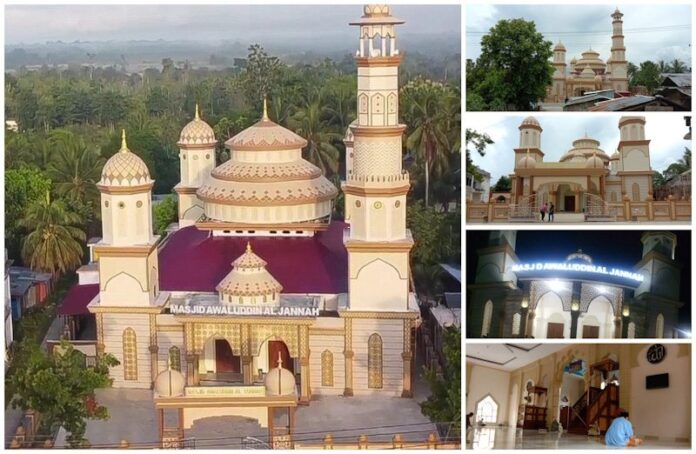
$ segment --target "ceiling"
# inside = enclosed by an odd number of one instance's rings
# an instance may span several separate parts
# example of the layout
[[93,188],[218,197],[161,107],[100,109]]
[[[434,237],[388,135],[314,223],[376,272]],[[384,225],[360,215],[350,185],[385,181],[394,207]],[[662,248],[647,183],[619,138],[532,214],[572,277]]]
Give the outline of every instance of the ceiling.
[[545,357],[562,349],[570,344],[550,344],[510,343],[497,344],[479,343],[467,343],[465,352],[467,364],[475,364],[501,370],[510,371],[518,369]]

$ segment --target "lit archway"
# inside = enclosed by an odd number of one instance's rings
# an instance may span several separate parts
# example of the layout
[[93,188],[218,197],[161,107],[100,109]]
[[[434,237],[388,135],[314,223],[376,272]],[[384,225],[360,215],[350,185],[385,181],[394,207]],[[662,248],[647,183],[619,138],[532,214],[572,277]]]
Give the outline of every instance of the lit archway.
[[477,402],[476,407],[476,422],[482,422],[488,424],[493,424],[497,423],[499,405],[492,397],[489,393],[484,398]]

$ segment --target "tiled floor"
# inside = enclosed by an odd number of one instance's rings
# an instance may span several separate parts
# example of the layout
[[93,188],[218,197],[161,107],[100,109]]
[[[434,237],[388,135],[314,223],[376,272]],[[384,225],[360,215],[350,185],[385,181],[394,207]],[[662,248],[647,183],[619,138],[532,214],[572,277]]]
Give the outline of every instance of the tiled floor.
[[[510,428],[502,428],[498,427],[492,428],[485,427],[467,430],[467,437],[466,448],[471,449],[612,449],[604,445],[603,438],[578,435],[565,433],[561,435],[557,433],[541,433],[531,430],[518,430]],[[668,441],[646,440],[642,446],[633,449],[690,449],[690,444]]]

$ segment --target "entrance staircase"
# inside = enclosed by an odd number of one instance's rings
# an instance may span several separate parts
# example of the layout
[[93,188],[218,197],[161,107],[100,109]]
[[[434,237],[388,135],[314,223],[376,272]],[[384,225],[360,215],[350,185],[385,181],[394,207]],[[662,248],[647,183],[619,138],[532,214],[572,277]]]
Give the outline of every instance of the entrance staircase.
[[610,384],[606,386],[604,390],[594,387],[590,387],[572,406],[563,408],[561,412],[561,423],[565,429],[570,433],[581,435],[587,435],[589,428],[596,423],[599,425],[600,433],[604,434],[614,418],[619,407],[619,386]]

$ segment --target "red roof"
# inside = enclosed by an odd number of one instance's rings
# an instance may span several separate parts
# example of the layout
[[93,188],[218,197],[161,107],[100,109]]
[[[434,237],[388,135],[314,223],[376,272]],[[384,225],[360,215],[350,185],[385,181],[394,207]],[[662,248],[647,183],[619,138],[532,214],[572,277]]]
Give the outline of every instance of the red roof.
[[64,298],[62,303],[58,309],[58,315],[79,315],[88,313],[87,306],[92,299],[99,293],[99,284],[94,284],[82,285],[74,284],[69,290]]
[[[346,226],[345,222],[333,221],[326,232],[318,232],[312,237],[260,237],[222,236],[214,237],[207,231],[198,230],[195,226],[186,227],[173,233],[159,253],[160,290],[166,291],[215,292],[215,287],[232,269],[231,263],[246,251],[247,241],[251,244],[253,251],[268,263],[266,268],[283,286],[283,293],[348,293],[347,267],[348,255],[343,243],[343,231]],[[88,314],[87,305],[99,292],[99,284],[79,285],[75,284],[67,293],[58,311],[60,315]]]
[[173,233],[159,253],[160,287],[162,291],[184,291],[215,292],[215,287],[232,269],[231,263],[245,252],[247,241],[251,244],[253,251],[269,264],[265,267],[283,286],[283,293],[348,293],[347,263],[348,257],[343,241],[344,222],[333,221],[326,232],[318,232],[312,237],[266,237],[212,236],[211,232],[199,230],[194,226],[187,227]]

